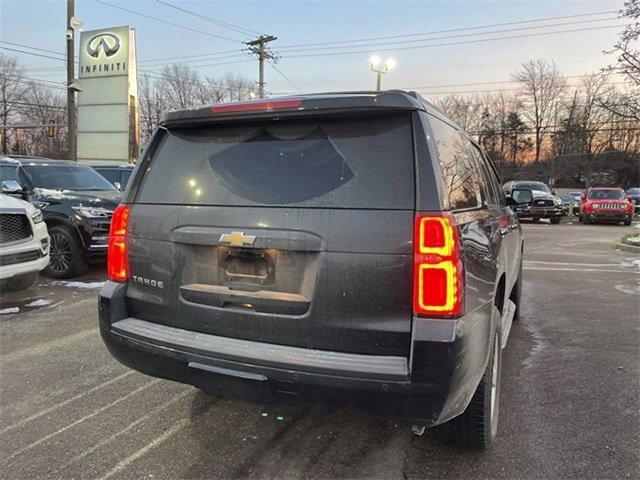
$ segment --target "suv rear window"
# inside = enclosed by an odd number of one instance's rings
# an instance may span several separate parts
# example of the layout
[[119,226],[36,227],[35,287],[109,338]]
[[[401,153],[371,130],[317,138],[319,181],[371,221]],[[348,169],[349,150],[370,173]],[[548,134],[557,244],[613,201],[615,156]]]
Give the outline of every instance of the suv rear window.
[[408,114],[368,118],[295,120],[227,126],[171,129],[165,132],[151,160],[138,191],[136,201],[141,203],[244,206],[248,205],[293,206],[335,208],[414,209],[413,150],[411,123]]

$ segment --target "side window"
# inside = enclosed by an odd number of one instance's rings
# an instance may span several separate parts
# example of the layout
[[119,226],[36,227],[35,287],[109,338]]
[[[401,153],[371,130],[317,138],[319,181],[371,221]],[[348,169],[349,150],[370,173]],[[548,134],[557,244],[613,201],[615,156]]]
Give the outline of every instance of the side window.
[[484,182],[486,189],[486,200],[489,205],[498,205],[502,203],[501,199],[500,186],[491,166],[486,159],[480,150],[475,144],[471,143],[470,147],[480,169],[482,177],[484,178]]
[[112,184],[117,181],[119,182],[120,180],[120,173],[118,169],[102,168],[100,168],[95,170]]
[[8,165],[0,166],[0,180],[13,180],[18,182],[22,184],[22,183],[18,175],[17,168],[14,166]]
[[482,179],[468,146],[468,141],[454,128],[436,117],[429,115],[429,121],[433,134],[444,180],[444,187],[447,192],[451,209],[461,209],[474,208],[482,206]]

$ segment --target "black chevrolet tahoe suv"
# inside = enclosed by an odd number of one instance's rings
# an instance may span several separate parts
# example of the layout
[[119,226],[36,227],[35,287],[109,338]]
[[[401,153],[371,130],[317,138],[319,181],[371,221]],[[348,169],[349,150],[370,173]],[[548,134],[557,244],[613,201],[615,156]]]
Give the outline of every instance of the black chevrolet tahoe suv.
[[43,273],[56,278],[69,278],[79,276],[87,270],[89,263],[104,261],[107,249],[107,244],[112,212],[122,199],[122,193],[93,169],[88,166],[65,160],[57,160],[41,157],[0,156],[0,178],[2,182],[3,192],[29,201],[41,209],[50,237],[50,262]]
[[[261,403],[302,401],[373,410],[389,417],[405,417],[419,433],[427,426],[437,426],[442,438],[466,447],[486,448],[496,435],[500,386],[501,352],[520,301],[523,240],[517,217],[508,206],[495,169],[480,149],[458,126],[414,92],[391,91],[313,95],[229,104],[165,113],[129,186],[123,203],[114,212],[108,250],[108,280],[99,296],[99,328],[109,350],[119,361],[146,374],[194,385],[206,392]],[[516,191],[521,202],[530,200],[532,191]]]

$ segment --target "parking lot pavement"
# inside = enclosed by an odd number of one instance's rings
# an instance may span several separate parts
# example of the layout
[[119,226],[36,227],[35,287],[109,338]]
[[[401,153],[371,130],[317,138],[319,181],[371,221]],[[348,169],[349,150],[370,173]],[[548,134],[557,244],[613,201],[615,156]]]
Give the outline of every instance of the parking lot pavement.
[[1,297],[0,318],[0,475],[4,478],[127,478],[306,477],[451,478],[639,478],[639,361],[640,267],[632,254],[611,249],[611,241],[634,229],[617,226],[525,224],[526,244],[522,320],[514,325],[504,354],[499,438],[490,453],[473,453],[446,448],[428,430],[421,438],[411,433],[408,424],[359,413],[300,407],[267,407],[208,397],[187,386],[148,377],[125,368],[112,359],[101,342],[97,328],[96,294],[104,276],[98,266],[76,283],[40,279],[35,288]]

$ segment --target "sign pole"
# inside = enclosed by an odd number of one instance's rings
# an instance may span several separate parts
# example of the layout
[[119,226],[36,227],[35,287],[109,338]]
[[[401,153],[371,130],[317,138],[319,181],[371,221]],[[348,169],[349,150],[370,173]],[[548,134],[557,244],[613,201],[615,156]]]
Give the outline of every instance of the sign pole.
[[67,0],[67,19],[66,42],[67,83],[67,136],[68,154],[69,160],[77,161],[76,151],[77,153],[76,115],[75,92],[72,86],[74,79],[74,69],[75,65],[74,56],[74,30],[71,25],[71,20],[74,16],[75,5],[75,0]]

